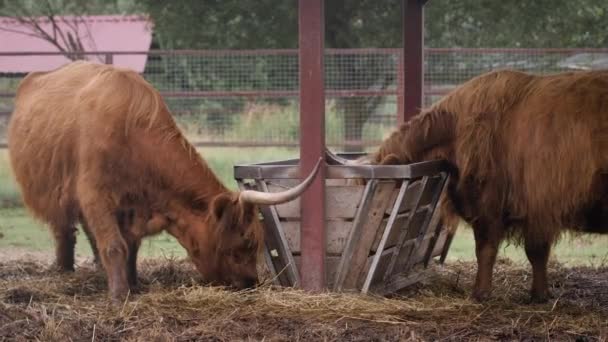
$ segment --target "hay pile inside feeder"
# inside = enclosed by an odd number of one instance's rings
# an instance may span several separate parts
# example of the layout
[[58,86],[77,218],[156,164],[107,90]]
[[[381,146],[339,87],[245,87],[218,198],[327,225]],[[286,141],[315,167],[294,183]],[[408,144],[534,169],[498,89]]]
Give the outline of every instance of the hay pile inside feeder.
[[502,260],[497,263],[493,300],[482,305],[468,299],[475,268],[472,262],[453,263],[438,269],[435,276],[389,299],[351,294],[311,294],[292,289],[281,289],[265,285],[253,291],[234,292],[215,287],[197,286],[198,276],[188,261],[162,260],[146,260],[140,264],[140,290],[119,308],[108,304],[105,274],[83,265],[72,274],[62,275],[50,270],[48,265],[32,261],[12,261],[0,263],[0,340],[86,341],[131,340],[151,341],[188,340],[232,341],[236,340],[295,341],[300,340],[393,341],[416,340],[531,340],[605,340],[608,336],[608,267],[586,268],[564,268],[559,265],[551,265],[550,274],[554,299],[543,305],[526,303],[530,273],[527,265]]

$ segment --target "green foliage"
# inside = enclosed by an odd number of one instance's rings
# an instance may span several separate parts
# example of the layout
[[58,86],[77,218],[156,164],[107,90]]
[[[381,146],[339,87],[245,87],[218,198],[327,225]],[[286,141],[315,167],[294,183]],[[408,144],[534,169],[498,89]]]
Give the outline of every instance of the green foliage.
[[[30,214],[24,208],[0,208],[0,249],[12,249],[27,252],[35,251],[52,254],[54,247],[54,241],[49,232],[42,223],[33,220]],[[605,246],[608,241],[608,237],[604,236],[597,237],[587,236],[581,236],[562,239],[553,252],[553,258],[567,266],[587,265],[591,266],[605,264],[608,257]],[[185,251],[174,238],[166,233],[144,239],[140,251],[142,257],[186,257]],[[473,234],[471,229],[463,226],[458,230],[448,253],[448,263],[457,260],[475,260],[475,251]],[[505,244],[500,247],[499,257],[505,257],[518,262],[528,262],[523,249],[512,245]],[[77,256],[90,258],[92,254],[87,240],[79,230],[76,247]],[[276,156],[271,154],[273,149],[268,150],[264,149],[265,158],[259,159],[264,161],[282,159],[280,151]]]
[[426,45],[433,47],[516,47],[535,48],[570,47],[606,47],[608,37],[605,32],[605,27],[608,17],[608,2],[604,0],[583,0],[579,1],[561,0],[542,0],[530,1],[508,0],[503,1],[485,0],[465,0],[451,1],[431,0],[426,7]]
[[0,15],[7,16],[31,17],[36,16],[63,15],[78,15],[93,14],[97,15],[104,14],[123,14],[134,13],[139,11],[143,8],[138,5],[136,0],[0,0]]
[[8,150],[4,149],[0,149],[0,207],[9,207],[21,205],[21,200],[18,188],[11,171],[8,154]]

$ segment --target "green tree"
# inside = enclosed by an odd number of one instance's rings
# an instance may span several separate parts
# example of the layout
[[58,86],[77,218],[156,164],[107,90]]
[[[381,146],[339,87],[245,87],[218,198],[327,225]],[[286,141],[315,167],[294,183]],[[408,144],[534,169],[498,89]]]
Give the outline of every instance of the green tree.
[[558,0],[540,0],[530,1],[508,0],[499,1],[491,0],[431,0],[426,7],[425,25],[426,31],[426,45],[432,47],[515,47],[536,48],[569,47],[606,47],[608,40],[605,28],[608,21],[608,0],[582,0],[578,1]]
[[[216,49],[297,48],[298,28],[297,1],[263,0],[254,2],[218,1],[214,0],[198,1],[160,2],[152,0],[139,0],[155,23],[155,36],[161,47],[175,49],[191,48]],[[354,1],[350,0],[326,0],[326,48],[381,47],[396,47],[400,40],[400,0],[387,0],[383,1],[369,0]],[[344,89],[356,84],[359,89],[368,89],[372,87],[386,88],[394,83],[395,74],[387,71],[397,62],[394,56],[375,56],[331,55],[326,58],[326,64],[338,71],[327,76],[327,89]],[[344,139],[350,141],[360,141],[364,123],[381,102],[382,97],[346,97],[337,99],[336,108],[344,113]],[[285,87],[285,66],[275,63],[268,63],[261,67],[261,61],[252,61],[255,65],[232,66],[251,71],[263,68],[268,76],[263,86],[272,89],[275,82]],[[296,89],[297,71],[291,68],[289,78],[295,82],[288,85]],[[360,146],[354,146],[354,150],[360,150]]]

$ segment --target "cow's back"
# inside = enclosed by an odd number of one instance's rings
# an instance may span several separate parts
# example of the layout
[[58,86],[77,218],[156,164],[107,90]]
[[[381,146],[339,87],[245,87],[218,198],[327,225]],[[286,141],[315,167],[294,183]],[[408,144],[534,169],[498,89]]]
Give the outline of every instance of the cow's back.
[[594,183],[600,173],[608,171],[608,78],[608,72],[597,71],[557,75],[538,78],[521,105],[511,113],[512,117],[506,122],[502,149],[508,160],[511,181],[514,186],[512,192],[513,198],[512,203],[522,206],[514,209],[524,215],[539,218],[536,223],[540,226],[559,225],[562,220],[575,214],[581,204],[593,200],[595,189]]
[[78,211],[74,193],[75,189],[75,180],[78,169],[78,155],[77,150],[79,145],[78,116],[87,114],[80,111],[76,104],[78,91],[84,87],[102,67],[88,63],[76,62],[51,72],[29,74],[19,85],[15,100],[15,109],[11,117],[8,132],[9,153],[12,167],[26,205],[37,217],[45,221],[61,225],[69,223],[75,219]]

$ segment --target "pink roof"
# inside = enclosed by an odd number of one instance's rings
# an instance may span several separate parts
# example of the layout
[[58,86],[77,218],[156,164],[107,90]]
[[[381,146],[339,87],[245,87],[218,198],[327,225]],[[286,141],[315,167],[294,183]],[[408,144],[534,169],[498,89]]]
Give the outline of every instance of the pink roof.
[[[144,16],[95,16],[73,17],[69,16],[59,17],[55,20],[65,36],[69,32],[73,35],[79,37],[85,51],[148,51],[151,41],[152,30],[150,22]],[[2,52],[59,52],[58,48],[41,38],[32,36],[34,32],[30,27],[22,25],[13,18],[7,17],[0,17],[0,73],[26,73],[32,71],[45,71],[54,69],[69,62],[68,58],[59,55],[31,56],[1,56]],[[147,54],[137,55],[113,55],[113,64],[143,72],[147,59]],[[52,26],[49,20],[41,17],[38,22],[43,29],[52,36],[53,33]],[[104,63],[105,56],[88,55],[87,59]],[[64,42],[60,46],[66,46]]]

